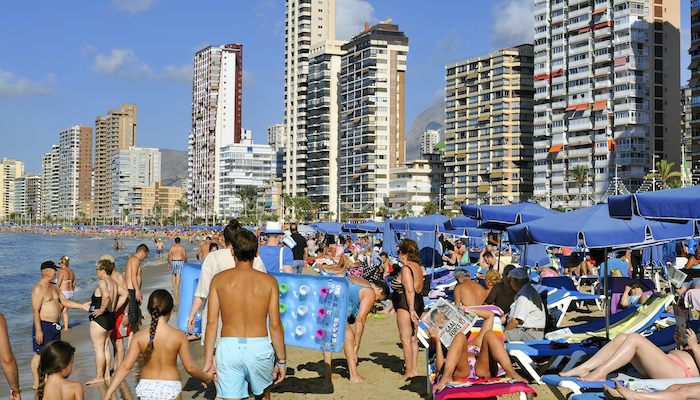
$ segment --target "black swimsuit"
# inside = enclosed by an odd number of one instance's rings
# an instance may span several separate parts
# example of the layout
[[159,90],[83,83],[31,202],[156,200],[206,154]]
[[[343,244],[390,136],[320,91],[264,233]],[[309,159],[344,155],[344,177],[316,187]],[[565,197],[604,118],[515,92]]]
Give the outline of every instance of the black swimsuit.
[[91,300],[90,314],[89,319],[90,321],[94,321],[104,329],[107,331],[112,331],[115,327],[115,318],[114,313],[106,310],[100,315],[96,317],[92,316],[92,311],[100,309],[101,305],[102,297],[98,297],[93,293]]
[[[408,306],[406,295],[404,289],[403,284],[399,284],[394,281],[392,284],[392,288],[394,291],[392,295],[392,299],[393,305],[396,310],[403,309],[410,312]],[[423,313],[424,309],[424,304],[422,295],[418,292],[414,292],[414,308],[416,312],[419,316]],[[413,275],[413,271],[410,267],[406,267],[410,270],[412,277]],[[414,281],[415,283],[415,276]]]

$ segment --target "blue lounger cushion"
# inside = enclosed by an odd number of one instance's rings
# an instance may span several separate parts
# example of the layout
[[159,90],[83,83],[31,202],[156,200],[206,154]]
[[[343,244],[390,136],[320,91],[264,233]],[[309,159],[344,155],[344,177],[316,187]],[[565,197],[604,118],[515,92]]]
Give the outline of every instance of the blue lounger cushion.
[[576,351],[583,351],[585,354],[590,355],[595,354],[599,349],[592,347],[586,347],[579,344],[570,344],[569,348],[556,349],[552,349],[548,341],[540,342],[534,343],[530,342],[518,343],[506,343],[505,346],[507,351],[518,350],[531,357],[548,357],[564,355],[564,356],[569,355]]
[[577,385],[583,389],[598,389],[602,390],[602,385],[605,384],[612,387],[615,385],[613,380],[599,381],[580,381],[575,377],[563,377],[556,374],[549,375],[545,375],[542,377],[542,381],[547,384],[555,386],[560,386],[560,382],[569,381]]

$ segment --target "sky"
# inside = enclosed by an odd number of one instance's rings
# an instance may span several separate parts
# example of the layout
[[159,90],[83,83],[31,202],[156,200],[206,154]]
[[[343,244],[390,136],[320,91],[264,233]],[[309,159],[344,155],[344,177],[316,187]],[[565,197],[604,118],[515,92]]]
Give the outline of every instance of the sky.
[[[124,103],[133,103],[138,105],[137,145],[186,151],[188,132],[191,126],[193,54],[209,45],[243,43],[243,128],[252,130],[255,143],[266,143],[267,126],[283,122],[284,92],[284,31],[285,5],[283,0],[199,0],[85,0],[59,1],[36,0],[6,2],[0,15],[0,157],[24,161],[26,173],[41,173],[41,156],[58,143],[60,130],[79,124],[94,127],[95,118]],[[406,85],[406,133],[417,115],[444,95],[446,63],[504,47],[533,42],[533,0],[442,0],[431,3],[413,0],[337,0],[337,39],[348,40],[363,30],[365,21],[374,24],[391,18],[409,38]],[[683,83],[689,78],[687,49],[690,45],[689,0],[681,0],[681,69]]]

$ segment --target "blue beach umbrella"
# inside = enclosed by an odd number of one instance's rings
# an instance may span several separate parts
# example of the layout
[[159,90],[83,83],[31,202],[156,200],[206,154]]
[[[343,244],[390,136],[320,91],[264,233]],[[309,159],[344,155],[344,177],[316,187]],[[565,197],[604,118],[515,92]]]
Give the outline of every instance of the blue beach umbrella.
[[458,217],[454,217],[449,219],[445,223],[445,228],[450,229],[479,228],[479,221],[473,218],[465,216],[460,216]]
[[390,224],[391,220],[389,217],[386,217],[384,225],[384,235],[382,243],[382,251],[393,257],[397,257],[397,247],[395,233]]
[[357,229],[360,230],[365,231],[369,233],[373,233],[384,232],[385,227],[384,226],[385,224],[373,221],[368,221],[357,224]]
[[336,222],[320,222],[322,223],[313,224],[309,225],[317,231],[325,234],[329,234],[338,235],[343,233],[343,224]]
[[537,203],[526,201],[527,202],[513,204],[496,206],[486,205],[469,205],[465,204],[461,206],[462,211],[464,215],[471,218],[480,220],[480,228],[499,230],[504,230],[509,226],[532,221],[542,218],[560,214],[560,212],[551,210],[541,206]]
[[636,215],[652,219],[700,219],[700,208],[697,203],[700,199],[700,186],[693,186],[681,188],[616,196],[611,196],[608,201],[610,206],[609,208],[610,216],[617,218],[629,218]]

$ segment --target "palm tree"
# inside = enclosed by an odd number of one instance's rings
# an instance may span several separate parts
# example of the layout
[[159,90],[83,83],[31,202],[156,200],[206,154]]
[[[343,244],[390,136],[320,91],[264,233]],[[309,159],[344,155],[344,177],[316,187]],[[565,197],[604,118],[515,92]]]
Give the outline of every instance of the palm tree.
[[332,221],[335,214],[333,211],[329,211],[325,213],[326,218],[330,221]]
[[430,201],[424,205],[423,210],[423,215],[427,216],[435,213],[438,212],[438,206],[436,202],[434,201]]
[[[162,215],[162,207],[161,205],[156,203],[157,204],[154,204],[152,211],[157,221]],[[162,225],[162,221],[161,219],[161,223]]]
[[400,208],[397,213],[397,217],[400,219],[407,218],[409,215],[409,211],[404,208]]
[[128,218],[130,214],[130,210],[128,207],[124,207],[122,210],[122,215],[125,221],[125,224],[128,225]]
[[284,193],[281,196],[282,200],[283,214],[283,219],[286,220],[287,218],[287,210],[294,207],[294,202],[293,198],[288,194]]
[[674,162],[670,162],[670,163],[665,160],[661,160],[656,162],[657,172],[652,173],[645,176],[645,179],[650,178],[661,179],[662,183],[662,189],[669,189],[667,182],[670,178],[681,177],[682,175],[679,171],[675,171],[671,172],[671,168],[676,164]]
[[388,216],[390,215],[390,211],[385,207],[383,206],[379,208],[379,209],[376,213],[377,216],[382,218],[383,221],[387,215]]
[[576,182],[578,188],[579,200],[579,208],[582,208],[581,188],[590,178],[589,169],[584,165],[579,164],[574,166],[573,170],[567,171],[567,180]]
[[250,185],[239,187],[236,194],[240,197],[243,203],[244,211],[244,216],[247,216],[247,210],[252,207],[250,205],[256,200],[258,193],[257,187]]
[[341,220],[342,222],[346,222],[351,216],[352,214],[348,211],[343,211],[341,214]]

